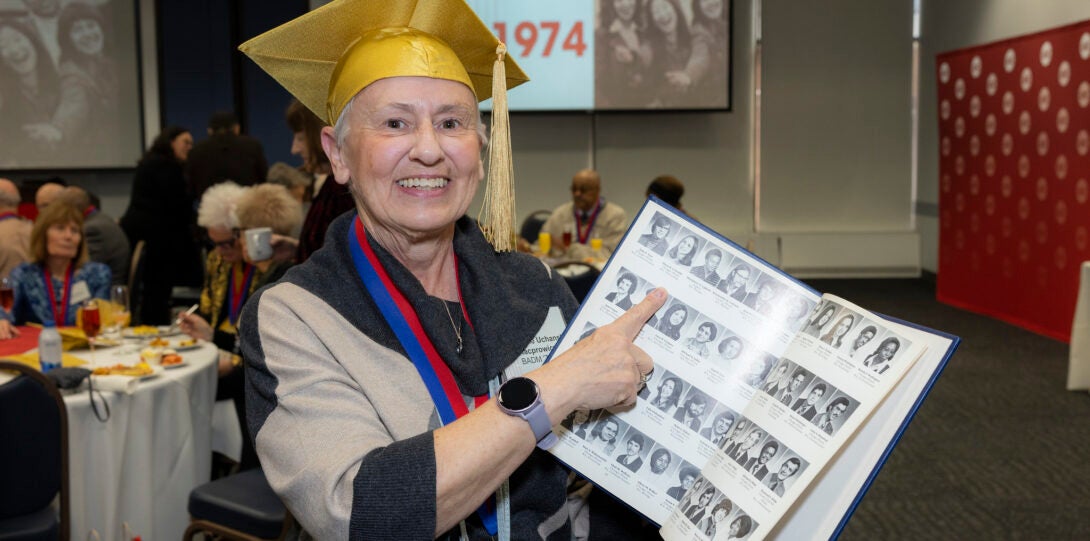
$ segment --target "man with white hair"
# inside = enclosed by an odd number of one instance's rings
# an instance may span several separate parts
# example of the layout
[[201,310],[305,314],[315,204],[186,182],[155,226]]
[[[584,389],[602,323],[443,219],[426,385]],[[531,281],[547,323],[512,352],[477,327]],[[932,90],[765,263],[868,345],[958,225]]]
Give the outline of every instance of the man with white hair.
[[0,178],[0,277],[6,277],[18,264],[29,260],[28,251],[32,223],[18,215],[16,211],[21,199],[18,189],[13,181],[5,178]]

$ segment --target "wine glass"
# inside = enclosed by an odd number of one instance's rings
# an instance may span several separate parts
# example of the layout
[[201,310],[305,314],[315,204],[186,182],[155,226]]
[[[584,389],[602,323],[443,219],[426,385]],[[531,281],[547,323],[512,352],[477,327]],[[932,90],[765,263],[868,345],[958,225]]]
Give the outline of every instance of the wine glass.
[[0,278],[0,307],[10,316],[14,303],[14,290],[12,282],[8,276],[4,276],[3,278]]
[[110,296],[112,320],[110,327],[110,333],[121,333],[123,329],[129,325],[131,314],[129,304],[129,291],[127,285],[115,285],[111,287]]
[[94,341],[101,328],[101,321],[98,301],[94,299],[89,299],[82,307],[80,314],[80,326],[86,335],[91,351],[92,357],[94,354]]

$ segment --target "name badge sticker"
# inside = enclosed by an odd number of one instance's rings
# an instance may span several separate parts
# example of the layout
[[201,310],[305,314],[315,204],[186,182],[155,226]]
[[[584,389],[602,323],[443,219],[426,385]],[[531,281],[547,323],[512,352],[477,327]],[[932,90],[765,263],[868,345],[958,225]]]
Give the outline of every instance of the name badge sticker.
[[71,288],[69,305],[78,305],[91,298],[91,294],[86,281],[81,281],[74,283]]
[[548,355],[552,350],[566,326],[559,307],[551,307],[543,324],[536,335],[529,343],[527,347],[519,357],[505,369],[506,379],[523,376],[529,372],[543,365]]

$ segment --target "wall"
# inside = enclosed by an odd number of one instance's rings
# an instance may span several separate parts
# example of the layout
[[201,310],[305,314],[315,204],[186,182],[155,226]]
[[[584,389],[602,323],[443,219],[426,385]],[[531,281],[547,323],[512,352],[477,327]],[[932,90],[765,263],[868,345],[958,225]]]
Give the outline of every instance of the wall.
[[922,10],[920,104],[920,133],[918,226],[921,234],[921,260],[924,268],[937,272],[938,246],[938,160],[937,97],[935,55],[939,53],[1035,32],[1083,20],[1090,19],[1090,3],[1083,0],[1040,0],[1033,2],[1021,2],[1013,0],[979,0],[972,2],[925,1]]
[[[733,108],[730,112],[617,114],[514,114],[512,120],[520,217],[540,208],[550,208],[567,199],[571,175],[580,168],[594,165],[603,175],[606,196],[634,213],[641,204],[646,185],[656,174],[671,173],[687,182],[686,210],[739,242],[755,241],[760,254],[778,263],[781,236],[810,233],[834,235],[824,239],[839,250],[853,249],[848,240],[859,235],[902,235],[913,231],[908,130],[910,0],[832,0],[816,4],[770,0],[763,1],[763,146],[760,229],[754,229],[753,145],[754,0],[736,0],[733,4]],[[934,57],[936,53],[1090,18],[1090,3],[1080,0],[1042,0],[1030,3],[1010,0],[981,0],[974,2],[925,2],[922,11],[919,186],[915,209],[921,240],[920,261],[924,269],[937,271],[937,156]],[[179,55],[211,55],[201,60],[163,63],[164,81],[183,74],[182,86],[163,85],[163,122],[201,123],[222,99],[221,60],[199,43],[204,26],[211,26],[198,15],[211,3],[201,0],[193,17],[171,21]],[[286,155],[281,115],[286,100],[263,75],[244,75],[259,81],[242,84],[250,104],[251,131],[264,140],[271,159],[293,160]],[[124,209],[131,171],[61,172],[63,176],[102,193],[106,210],[118,216]],[[271,11],[305,10],[302,0],[256,3],[267,8],[256,23],[256,8],[243,9],[241,37],[273,24]],[[6,172],[15,179],[48,175]],[[195,89],[189,85],[201,79],[212,88]],[[159,0],[160,5],[191,5],[173,0]]]

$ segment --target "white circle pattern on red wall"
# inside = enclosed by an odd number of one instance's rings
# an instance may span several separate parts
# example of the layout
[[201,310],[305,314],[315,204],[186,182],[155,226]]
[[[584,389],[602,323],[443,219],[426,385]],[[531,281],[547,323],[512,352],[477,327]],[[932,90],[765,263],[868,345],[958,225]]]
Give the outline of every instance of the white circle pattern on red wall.
[[937,107],[939,166],[939,295],[984,313],[999,315],[1013,321],[1030,321],[1062,338],[1069,329],[1081,261],[1090,261],[1090,21],[938,55],[935,65],[938,86]]

